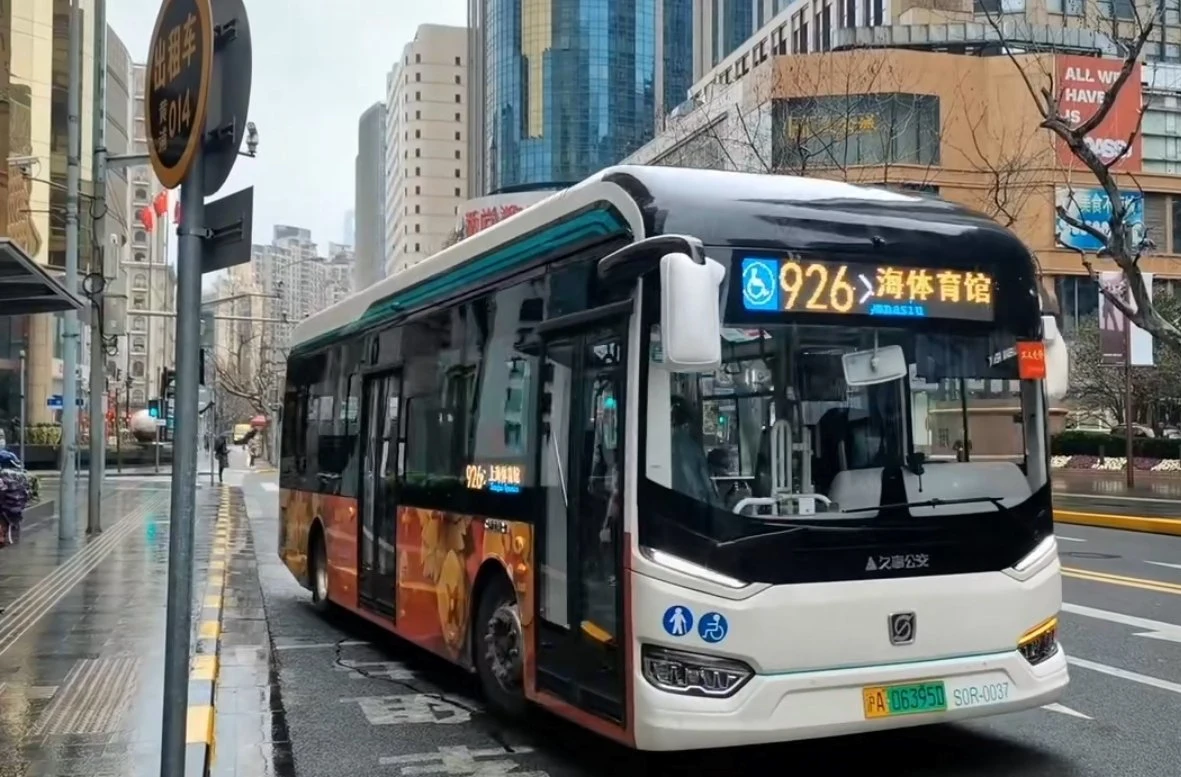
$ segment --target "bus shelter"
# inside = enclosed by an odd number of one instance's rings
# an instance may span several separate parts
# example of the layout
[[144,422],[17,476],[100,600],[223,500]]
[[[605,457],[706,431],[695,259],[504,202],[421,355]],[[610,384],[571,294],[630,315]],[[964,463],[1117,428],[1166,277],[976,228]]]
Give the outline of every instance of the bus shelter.
[[72,309],[84,313],[89,306],[89,302],[67,287],[44,267],[40,265],[10,238],[0,236],[0,315],[9,316],[68,311]]

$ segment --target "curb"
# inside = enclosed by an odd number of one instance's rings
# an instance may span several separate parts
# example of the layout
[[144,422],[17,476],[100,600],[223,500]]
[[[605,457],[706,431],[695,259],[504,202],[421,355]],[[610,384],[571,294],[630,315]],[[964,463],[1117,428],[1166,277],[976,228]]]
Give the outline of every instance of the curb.
[[203,596],[199,632],[190,667],[186,737],[185,777],[203,777],[208,774],[214,750],[215,691],[219,674],[220,640],[227,574],[228,546],[231,518],[231,491],[228,486],[221,486],[213,546],[210,559],[205,592]]
[[1088,526],[1173,536],[1181,536],[1181,519],[1161,518],[1107,514],[1054,509],[1053,514],[1055,523]]

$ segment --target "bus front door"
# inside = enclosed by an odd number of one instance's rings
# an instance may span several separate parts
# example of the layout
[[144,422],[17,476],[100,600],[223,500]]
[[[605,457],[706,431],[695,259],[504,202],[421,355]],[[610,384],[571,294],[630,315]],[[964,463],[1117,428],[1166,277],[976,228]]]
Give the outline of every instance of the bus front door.
[[362,606],[392,617],[395,613],[396,561],[395,545],[396,508],[392,479],[399,463],[398,429],[401,380],[398,373],[364,378],[361,426],[363,458],[360,469],[360,517],[358,529],[359,557],[359,592]]
[[594,322],[593,328],[546,335],[542,345],[539,472],[544,502],[538,529],[538,595],[536,686],[593,715],[624,724],[625,696],[622,595],[617,581],[622,577],[621,524],[624,422],[623,415],[626,379],[625,350],[627,319]]

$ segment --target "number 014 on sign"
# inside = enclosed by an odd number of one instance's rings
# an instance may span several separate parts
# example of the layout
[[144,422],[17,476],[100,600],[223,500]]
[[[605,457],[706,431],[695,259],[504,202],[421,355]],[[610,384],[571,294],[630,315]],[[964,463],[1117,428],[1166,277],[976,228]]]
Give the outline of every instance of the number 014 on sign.
[[185,178],[204,139],[213,57],[213,37],[211,0],[163,0],[150,44],[145,82],[145,115],[149,154],[155,174],[166,188],[177,188]]
[[864,714],[867,719],[883,718],[901,715],[947,711],[947,699],[944,681],[928,681],[928,682],[882,686],[871,686],[862,688],[863,696]]

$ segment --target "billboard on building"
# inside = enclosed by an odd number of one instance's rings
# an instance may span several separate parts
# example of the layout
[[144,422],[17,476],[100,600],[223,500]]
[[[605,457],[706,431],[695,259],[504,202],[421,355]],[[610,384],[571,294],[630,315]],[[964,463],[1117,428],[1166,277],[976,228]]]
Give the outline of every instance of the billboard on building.
[[[1124,364],[1127,349],[1130,343],[1132,366],[1153,366],[1153,338],[1148,332],[1129,322],[1124,314],[1098,289],[1098,296],[1100,356],[1102,364]],[[1100,273],[1099,284],[1112,291],[1129,305],[1132,310],[1136,310],[1136,305],[1131,296],[1126,279],[1122,271],[1105,271]],[[1144,272],[1142,276],[1150,301],[1152,297],[1152,273]],[[1131,327],[1130,338],[1125,332],[1127,326]]]
[[458,228],[461,237],[467,238],[504,220],[554,194],[557,189],[545,189],[522,192],[490,195],[469,200],[460,208]]
[[[1140,120],[1142,96],[1141,65],[1137,63],[1115,97],[1114,103],[1103,120],[1086,138],[1087,145],[1113,172],[1140,172],[1142,164],[1142,143],[1137,128]],[[1089,120],[1103,104],[1105,96],[1123,68],[1124,60],[1074,55],[1057,55],[1056,60],[1056,85],[1059,112],[1073,126]],[[1082,169],[1086,167],[1060,137],[1056,141],[1058,161],[1064,167]]]
[[[1111,201],[1105,190],[1099,187],[1080,189],[1060,185],[1056,190],[1056,211],[1060,208],[1077,220],[1109,236],[1112,213]],[[1087,231],[1072,226],[1065,218],[1055,215],[1055,239],[1058,245],[1094,254],[1104,248],[1105,244]],[[1133,229],[1133,239],[1138,240],[1143,233],[1144,223],[1144,201],[1142,192],[1122,192],[1126,210],[1125,221]]]

